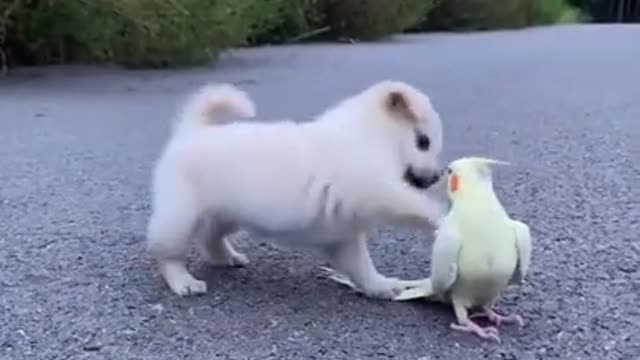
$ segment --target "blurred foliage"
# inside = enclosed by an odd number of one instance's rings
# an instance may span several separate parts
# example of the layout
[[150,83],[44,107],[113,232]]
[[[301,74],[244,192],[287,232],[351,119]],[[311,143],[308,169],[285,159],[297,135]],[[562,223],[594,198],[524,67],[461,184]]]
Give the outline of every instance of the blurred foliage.
[[324,5],[324,10],[327,25],[329,26],[334,37],[341,38],[350,38],[364,40],[374,40],[390,34],[402,32],[416,25],[425,19],[427,14],[433,7],[433,0],[397,0],[393,1],[383,0],[327,0]]
[[271,22],[271,26],[266,26],[253,33],[248,40],[248,44],[259,44],[282,43],[299,36],[304,36],[317,30],[322,29],[325,25],[325,15],[323,11],[323,5],[326,0],[263,0],[269,2],[275,7],[278,14],[278,21]]
[[640,0],[567,0],[569,4],[582,10],[594,22],[640,22]]
[[426,20],[414,30],[424,31],[433,30],[456,30],[460,31],[485,30],[512,28],[519,28],[532,25],[551,24],[559,22],[577,21],[578,17],[576,9],[570,6],[563,0],[444,0],[427,15]]
[[263,28],[272,26],[279,21],[279,12],[269,1],[258,0],[31,0],[0,0],[0,42],[6,60],[25,64],[44,63],[58,63],[76,61],[110,62],[133,66],[174,66],[201,63],[215,57],[224,48],[241,44],[254,32],[261,32]]
[[[408,31],[451,30],[475,30],[522,27],[538,24],[579,21],[581,16],[579,11],[600,11],[604,14],[611,14],[613,7],[603,0],[305,0],[0,0],[0,65],[23,65],[82,62],[118,64],[133,67],[156,67],[185,66],[213,61],[221,51],[230,47],[309,40],[331,40],[335,39],[374,40],[393,34]],[[638,0],[616,0],[616,13],[631,14],[639,12]]]

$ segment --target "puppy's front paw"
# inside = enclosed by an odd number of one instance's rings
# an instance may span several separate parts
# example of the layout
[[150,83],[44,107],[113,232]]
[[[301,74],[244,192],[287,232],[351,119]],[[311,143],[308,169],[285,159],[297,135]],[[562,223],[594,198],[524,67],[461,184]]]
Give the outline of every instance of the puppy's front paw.
[[182,277],[173,280],[169,285],[173,292],[179,296],[183,297],[187,296],[203,294],[207,292],[207,285],[204,281],[198,280],[191,276],[180,276]]
[[333,269],[326,267],[321,267],[322,270],[329,279],[346,286],[369,297],[390,300],[394,299],[404,291],[415,288],[424,287],[425,283],[430,279],[412,280],[403,280],[396,278],[388,278],[381,275],[374,280],[364,284],[361,286],[355,284],[349,277],[344,274],[340,273]]
[[245,254],[235,251],[231,254],[230,261],[230,266],[240,267],[244,267],[248,265],[250,261],[248,257]]
[[231,250],[221,254],[209,254],[206,258],[209,263],[214,266],[229,267],[245,267],[250,263],[249,258],[245,254],[238,252],[234,250]]
[[397,297],[399,294],[408,289],[416,286],[421,282],[417,281],[403,280],[397,278],[383,277],[382,276],[364,287],[363,293],[369,297],[374,298],[387,300],[391,300]]

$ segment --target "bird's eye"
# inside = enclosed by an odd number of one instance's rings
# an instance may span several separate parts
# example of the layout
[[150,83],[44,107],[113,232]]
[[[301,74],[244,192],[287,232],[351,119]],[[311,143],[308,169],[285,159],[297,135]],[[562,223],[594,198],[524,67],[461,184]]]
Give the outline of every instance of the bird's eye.
[[452,173],[452,172],[451,168],[448,168],[447,171],[448,175],[451,175]]
[[429,137],[423,134],[418,133],[416,139],[416,144],[419,150],[424,151],[428,151],[430,147],[430,141]]

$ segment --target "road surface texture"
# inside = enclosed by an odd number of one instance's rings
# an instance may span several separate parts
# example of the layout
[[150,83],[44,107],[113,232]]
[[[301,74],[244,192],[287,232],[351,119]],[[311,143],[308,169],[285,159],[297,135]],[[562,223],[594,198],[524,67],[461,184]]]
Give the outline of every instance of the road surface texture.
[[[640,193],[637,187],[640,171],[640,27],[593,25],[468,34],[435,34],[407,36],[376,44],[307,45],[238,50],[225,55],[218,67],[173,71],[131,71],[77,67],[24,69],[0,81],[0,360],[41,359],[411,359],[415,360],[542,359],[636,359],[640,351]],[[144,251],[144,229],[150,211],[148,187],[151,168],[167,135],[171,118],[182,97],[206,81],[232,81],[250,92],[257,102],[260,117],[306,119],[336,101],[386,77],[408,81],[428,92],[443,117],[445,129],[445,161],[470,154],[496,157],[514,163],[495,172],[497,192],[513,216],[531,224],[535,245],[528,284],[508,290],[497,310],[520,313],[526,321],[524,329],[503,328],[501,345],[484,342],[448,329],[455,316],[449,307],[417,302],[399,303],[369,300],[322,277],[317,267],[326,263],[315,254],[274,245],[240,235],[238,241],[253,262],[246,269],[210,269],[197,260],[189,266],[209,284],[210,292],[202,297],[179,298],[170,293]],[[412,278],[427,277],[431,238],[410,229],[379,228],[372,244],[376,264],[384,274]]]

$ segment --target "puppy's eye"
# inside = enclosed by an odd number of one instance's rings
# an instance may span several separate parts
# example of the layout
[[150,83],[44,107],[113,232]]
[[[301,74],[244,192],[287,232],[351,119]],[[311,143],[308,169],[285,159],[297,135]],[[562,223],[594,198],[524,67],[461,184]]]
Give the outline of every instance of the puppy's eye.
[[430,147],[430,141],[429,137],[423,134],[417,134],[416,143],[417,146],[419,150],[424,151],[428,151]]

